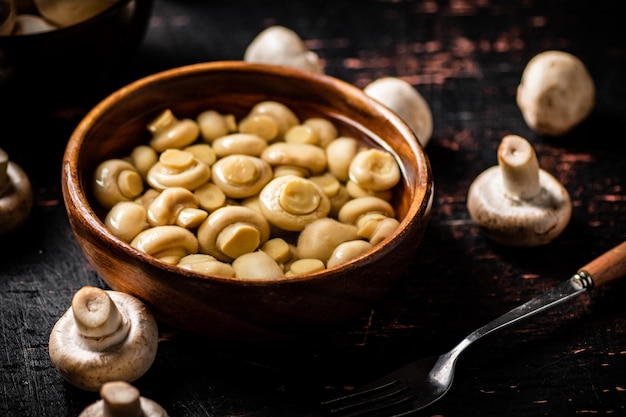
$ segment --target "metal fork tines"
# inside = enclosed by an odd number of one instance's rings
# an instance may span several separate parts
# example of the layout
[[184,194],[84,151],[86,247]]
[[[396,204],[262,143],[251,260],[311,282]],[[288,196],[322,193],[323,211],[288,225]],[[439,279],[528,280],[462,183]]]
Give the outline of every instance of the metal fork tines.
[[[406,416],[424,408],[429,405],[446,391],[446,387],[437,380],[436,376],[431,371],[440,358],[434,356],[424,358],[406,365],[383,377],[364,386],[332,399],[324,401],[320,404],[327,410],[329,415],[339,417],[376,416],[395,417]],[[425,380],[423,375],[429,375]]]
[[397,379],[368,388],[364,388],[356,390],[342,396],[322,402],[322,406],[329,407],[329,414],[345,417],[353,417],[366,415],[370,415],[374,413],[395,408],[405,403],[413,398],[415,394],[410,388]]

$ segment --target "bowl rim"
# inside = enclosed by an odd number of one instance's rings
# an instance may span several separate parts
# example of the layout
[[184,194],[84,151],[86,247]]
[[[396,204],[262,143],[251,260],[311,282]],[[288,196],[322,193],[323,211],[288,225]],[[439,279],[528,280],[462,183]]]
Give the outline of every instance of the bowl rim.
[[[62,183],[64,202],[67,210],[73,209],[80,213],[81,219],[91,230],[107,243],[158,269],[177,274],[194,281],[214,281],[243,286],[272,286],[321,279],[328,276],[334,276],[333,271],[357,269],[374,256],[376,260],[386,255],[391,249],[391,243],[401,238],[412,223],[427,222],[434,195],[434,182],[430,162],[424,149],[412,130],[395,112],[364,93],[359,87],[329,75],[316,73],[291,67],[232,60],[197,63],[171,68],[142,77],[116,90],[96,104],[80,121],[70,136],[63,157]],[[380,113],[405,139],[419,168],[416,174],[416,189],[407,210],[394,233],[371,249],[343,264],[312,273],[277,279],[249,279],[205,274],[166,263],[133,247],[110,232],[93,209],[85,193],[77,165],[83,140],[97,120],[116,104],[119,99],[136,94],[158,81],[182,77],[187,75],[207,72],[230,71],[245,73],[263,73],[273,76],[294,78],[327,86],[341,96],[348,96],[366,106],[368,110]],[[402,164],[400,164],[403,181],[407,180]],[[396,152],[392,150],[394,157],[398,158]]]

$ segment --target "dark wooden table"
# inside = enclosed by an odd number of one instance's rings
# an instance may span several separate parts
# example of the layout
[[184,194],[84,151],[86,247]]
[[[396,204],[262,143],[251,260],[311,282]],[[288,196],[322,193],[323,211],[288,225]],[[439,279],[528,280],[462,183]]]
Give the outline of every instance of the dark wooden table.
[[[318,400],[367,381],[406,362],[450,349],[472,330],[567,278],[580,266],[626,238],[626,163],[621,149],[626,139],[626,56],[624,21],[617,2],[572,0],[486,1],[240,1],[221,2],[157,0],[145,42],[134,60],[117,80],[118,86],[143,75],[187,63],[242,58],[247,45],[263,28],[277,23],[295,30],[323,60],[327,73],[362,87],[382,75],[400,76],[413,83],[430,104],[434,117],[434,136],[426,148],[437,184],[432,216],[423,245],[396,288],[366,314],[318,333],[288,341],[256,344],[230,343],[184,334],[163,326],[157,359],[147,374],[135,383],[143,395],[160,403],[173,416],[319,417]],[[90,104],[84,103],[0,133],[0,144],[31,176],[37,201],[28,221],[16,235],[0,237],[0,416],[76,416],[99,395],[83,392],[63,382],[48,358],[48,335],[55,322],[68,307],[75,291],[84,285],[105,286],[84,258],[70,230],[60,191],[61,158],[67,138]],[[463,354],[453,388],[444,399],[419,413],[424,416],[557,416],[626,415],[626,282],[615,282],[484,339]],[[466,209],[466,193],[471,182],[482,170],[496,163],[496,149],[502,137],[510,132],[526,137],[535,147],[541,166],[561,180],[570,193],[574,204],[571,222],[559,238],[543,248],[517,249],[491,243],[475,228]],[[562,49],[577,55],[586,64],[597,86],[597,103],[591,117],[564,138],[537,136],[526,126],[515,103],[515,90],[526,62],[545,49]]]

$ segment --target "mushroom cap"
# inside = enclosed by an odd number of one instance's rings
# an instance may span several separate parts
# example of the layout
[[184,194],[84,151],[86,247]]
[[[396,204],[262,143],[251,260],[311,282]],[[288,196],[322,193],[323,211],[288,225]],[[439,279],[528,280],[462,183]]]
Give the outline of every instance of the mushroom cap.
[[341,136],[331,141],[325,148],[326,154],[328,172],[335,176],[339,180],[345,182],[349,180],[349,171],[350,165],[354,157],[358,152],[360,147],[359,143],[356,139],[351,137]]
[[117,202],[124,201],[130,201],[139,196],[144,190],[143,179],[135,167],[129,162],[125,160],[115,158],[101,162],[96,169],[92,182],[92,191],[97,202],[102,206],[108,209],[112,208]]
[[363,240],[353,240],[341,243],[335,248],[327,262],[327,267],[329,268],[337,266],[347,262],[359,256],[369,250],[373,248],[373,246],[370,242]]
[[244,54],[244,61],[278,65],[289,66],[318,73],[324,72],[318,56],[315,52],[308,50],[304,43],[297,33],[292,30],[282,26],[275,25],[267,28],[257,35],[249,45]]
[[493,166],[480,174],[471,185],[468,192],[467,207],[472,218],[485,234],[489,238],[504,245],[529,247],[542,245],[550,242],[560,234],[568,224],[571,217],[572,206],[569,194],[559,181],[546,171],[539,168],[539,177],[540,189],[536,196],[526,199],[512,196],[506,193],[500,166]]
[[198,249],[198,240],[194,233],[184,227],[176,225],[165,225],[151,227],[144,230],[135,236],[130,245],[139,250],[155,257],[167,263],[177,263],[183,257],[191,253],[196,253]]
[[179,187],[171,187],[164,190],[155,198],[149,206],[146,213],[148,222],[153,226],[159,226],[175,224],[178,216],[181,211],[186,208],[197,208],[199,203],[195,194],[185,188]]
[[432,113],[428,104],[424,98],[411,84],[400,78],[394,77],[384,77],[376,80],[366,86],[363,90],[368,96],[375,99],[391,109],[407,123],[417,137],[422,146],[426,146],[431,138],[433,130],[433,120]]
[[260,213],[246,206],[225,206],[211,213],[199,227],[197,233],[200,252],[210,255],[223,262],[231,262],[237,257],[244,253],[254,251],[270,238],[270,227],[267,221]]
[[112,207],[105,217],[105,225],[114,235],[126,242],[130,242],[143,230],[148,226],[147,217],[147,212],[145,207],[139,203],[127,201],[121,201]]
[[194,154],[190,152],[172,148],[166,150],[160,154],[158,162],[149,169],[146,179],[147,183],[155,189],[161,191],[171,187],[182,187],[190,190],[194,190],[207,182],[211,176],[211,170],[209,166],[198,159]]
[[564,135],[588,116],[595,104],[595,87],[593,81],[584,64],[575,56],[566,52],[550,50],[536,55],[528,62],[522,74],[521,80],[516,92],[516,100],[525,121],[529,127],[537,132],[548,135],[557,136]]
[[275,178],[266,185],[259,195],[260,211],[269,223],[281,229],[289,231],[300,231],[308,224],[314,221],[327,216],[331,209],[330,201],[321,186],[306,178],[302,178],[292,175],[286,175]]
[[234,154],[225,156],[217,161],[211,168],[212,182],[218,186],[227,197],[234,198],[246,198],[258,194],[261,190],[272,178],[272,169],[269,163],[258,157],[250,155],[240,154]]
[[273,167],[284,165],[294,166],[306,169],[313,175],[317,175],[326,171],[327,165],[327,158],[326,151],[319,146],[303,143],[275,142],[262,151],[261,158]]
[[333,218],[325,217],[317,220],[305,226],[302,232],[299,234],[296,249],[299,258],[310,258],[319,259],[326,263],[337,246],[344,242],[360,239],[357,227],[351,224],[341,222]]
[[257,251],[246,253],[234,259],[232,266],[235,272],[235,277],[247,280],[261,279],[265,280],[278,279],[284,278],[284,273],[280,265],[268,254],[258,249]]
[[52,362],[62,377],[72,385],[87,391],[97,391],[105,382],[114,381],[121,381],[132,382],[145,374],[152,364],[156,356],[158,344],[158,329],[156,320],[145,304],[138,299],[126,293],[108,290],[107,292],[124,318],[130,322],[130,328],[127,337],[118,344],[101,351],[94,351],[88,348],[78,331],[74,317],[73,309],[70,307],[55,324],[49,338],[49,354]]

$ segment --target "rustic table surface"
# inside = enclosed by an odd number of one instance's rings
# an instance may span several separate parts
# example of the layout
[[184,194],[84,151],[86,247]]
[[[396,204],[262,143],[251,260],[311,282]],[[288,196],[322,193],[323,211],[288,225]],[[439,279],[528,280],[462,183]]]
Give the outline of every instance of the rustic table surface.
[[[539,1],[407,1],[242,1],[219,2],[156,0],[147,36],[138,54],[119,79],[119,85],[149,73],[189,63],[242,58],[247,44],[266,26],[280,24],[295,30],[322,59],[327,73],[361,87],[384,75],[400,76],[414,85],[428,101],[434,116],[434,136],[426,147],[436,182],[431,220],[422,247],[395,289],[363,315],[319,333],[287,341],[252,344],[217,341],[162,327],[157,359],[147,374],[135,383],[143,395],[160,403],[173,416],[322,416],[317,405],[320,400],[366,382],[411,360],[448,350],[477,327],[570,277],[578,268],[626,238],[626,164],[621,150],[626,136],[626,46],[619,2],[571,0]],[[48,357],[48,339],[52,326],[70,304],[73,293],[83,285],[107,286],[87,263],[70,230],[60,190],[61,159],[67,138],[89,106],[79,105],[0,134],[0,145],[29,173],[37,200],[27,223],[14,235],[0,237],[0,416],[76,416],[99,397],[65,384]],[[620,281],[600,288],[482,340],[462,355],[452,389],[445,398],[417,414],[425,416],[523,416],[626,415],[626,282]],[[522,249],[498,245],[485,238],[473,224],[466,209],[466,194],[471,181],[482,171],[496,163],[496,149],[504,134],[519,134],[533,143],[541,166],[564,183],[574,203],[571,221],[560,237],[545,247]],[[532,56],[546,49],[567,50],[583,60],[594,80],[597,92],[595,110],[585,122],[562,138],[549,138],[531,132],[515,103],[515,92],[524,66]]]

